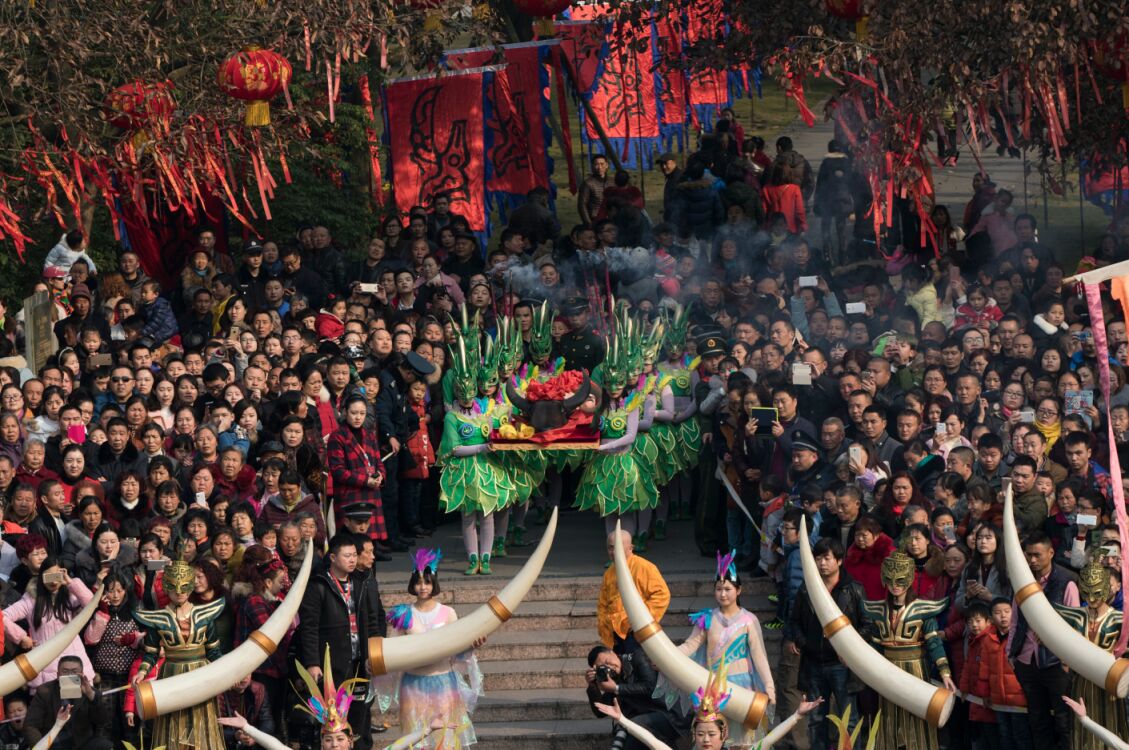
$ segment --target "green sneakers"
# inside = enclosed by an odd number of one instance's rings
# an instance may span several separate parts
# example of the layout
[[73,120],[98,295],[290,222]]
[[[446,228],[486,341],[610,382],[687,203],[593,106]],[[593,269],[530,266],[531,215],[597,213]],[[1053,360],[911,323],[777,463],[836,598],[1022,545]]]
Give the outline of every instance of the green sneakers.
[[479,561],[477,555],[471,554],[469,557],[469,564],[467,568],[464,572],[464,576],[472,576],[478,574],[480,569]]
[[492,552],[492,557],[505,558],[507,555],[505,547],[506,543],[506,538],[503,536],[495,536]]
[[481,559],[478,571],[480,575],[488,576],[492,574],[490,563],[491,555],[483,555]]

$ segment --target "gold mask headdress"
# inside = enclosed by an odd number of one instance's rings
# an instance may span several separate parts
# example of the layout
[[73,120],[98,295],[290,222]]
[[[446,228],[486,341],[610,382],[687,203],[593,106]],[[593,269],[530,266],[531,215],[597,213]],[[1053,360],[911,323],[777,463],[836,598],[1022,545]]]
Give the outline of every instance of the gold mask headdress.
[[1085,603],[1096,604],[1108,601],[1111,591],[1109,571],[1097,561],[1091,561],[1079,571],[1079,589],[1080,599]]
[[881,567],[881,579],[884,586],[888,589],[894,586],[902,587],[907,589],[912,586],[915,574],[915,567],[913,559],[903,552],[895,551],[884,560]]
[[182,559],[176,559],[169,563],[163,571],[162,586],[166,594],[187,594],[193,591],[195,580],[195,570],[190,564]]

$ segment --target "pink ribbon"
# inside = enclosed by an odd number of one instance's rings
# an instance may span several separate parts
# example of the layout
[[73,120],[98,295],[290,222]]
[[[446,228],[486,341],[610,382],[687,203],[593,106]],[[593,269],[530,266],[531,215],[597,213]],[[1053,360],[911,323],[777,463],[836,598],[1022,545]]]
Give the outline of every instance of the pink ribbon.
[[[1101,388],[1105,411],[1105,421],[1110,449],[1110,484],[1113,494],[1116,518],[1120,534],[1122,551],[1129,548],[1129,518],[1127,518],[1124,489],[1121,479],[1122,475],[1116,448],[1115,436],[1109,416],[1110,390],[1110,372],[1108,358],[1109,349],[1102,308],[1099,283],[1085,283],[1084,287],[1097,356]],[[1129,640],[1129,618],[1123,621],[1121,632],[1113,653],[1117,656],[1123,653]],[[1129,579],[1129,555],[1122,554],[1122,581]]]

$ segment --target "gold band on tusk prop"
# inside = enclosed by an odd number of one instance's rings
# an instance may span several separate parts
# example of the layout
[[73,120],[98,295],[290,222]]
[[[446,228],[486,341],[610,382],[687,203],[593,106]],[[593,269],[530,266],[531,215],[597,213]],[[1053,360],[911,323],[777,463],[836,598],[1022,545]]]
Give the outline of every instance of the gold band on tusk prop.
[[661,627],[657,622],[653,621],[648,624],[634,631],[635,638],[637,643],[641,644],[656,634],[662,631]]
[[829,639],[835,634],[844,628],[850,626],[850,619],[845,615],[841,615],[823,627],[823,634],[825,638]]
[[257,645],[269,656],[273,655],[277,649],[277,644],[259,630],[255,630],[250,633],[247,639],[252,641]]
[[37,677],[39,673],[25,654],[20,654],[15,657],[14,661],[20,672],[27,681],[31,681]]
[[383,652],[383,638],[379,636],[369,637],[368,646],[370,673],[375,676],[386,674],[386,669]]
[[494,615],[503,623],[512,618],[512,613],[496,595],[492,595],[486,604]]

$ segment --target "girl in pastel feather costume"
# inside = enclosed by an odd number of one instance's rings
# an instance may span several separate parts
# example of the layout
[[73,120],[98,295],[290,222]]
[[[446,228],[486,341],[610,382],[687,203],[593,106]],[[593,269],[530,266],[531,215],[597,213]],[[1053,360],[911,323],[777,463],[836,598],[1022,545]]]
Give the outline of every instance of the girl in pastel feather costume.
[[[382,704],[398,704],[401,730],[409,734],[429,728],[437,719],[445,729],[428,734],[416,747],[433,749],[454,750],[474,744],[477,738],[470,717],[482,693],[482,676],[472,650],[453,657],[401,674],[398,687]],[[388,624],[396,636],[429,631],[455,622],[458,616],[453,609],[439,602],[440,587],[436,569],[442,557],[440,549],[415,551],[408,592],[416,597],[414,604],[393,606],[388,615]]]
[[[725,555],[718,554],[715,584],[715,597],[718,607],[693,613],[689,617],[693,629],[691,634],[678,649],[709,670],[715,670],[725,666],[729,682],[741,687],[766,693],[772,705],[776,703],[775,688],[759,621],[756,616],[739,605],[741,582],[735,566],[736,549]],[[690,696],[683,695],[672,685],[661,678],[657,690],[671,708],[678,704],[684,712],[690,710]],[[748,745],[758,739],[758,735],[747,732],[742,742],[739,738],[737,743]]]

